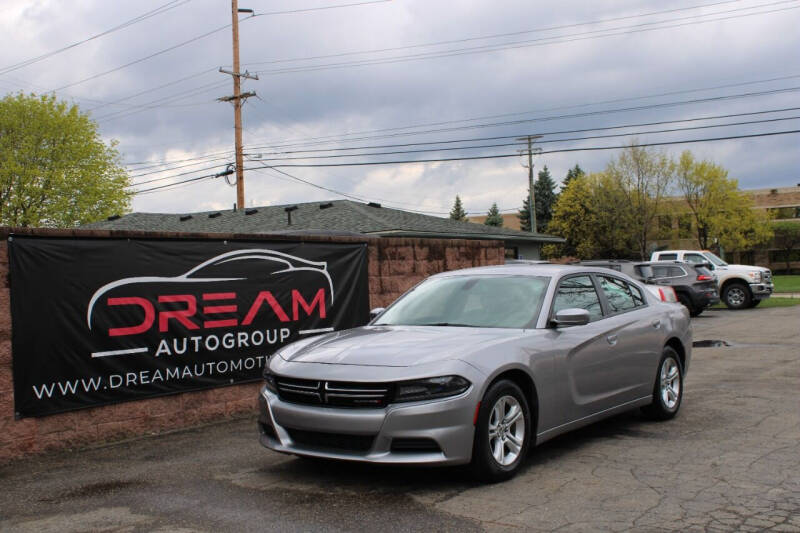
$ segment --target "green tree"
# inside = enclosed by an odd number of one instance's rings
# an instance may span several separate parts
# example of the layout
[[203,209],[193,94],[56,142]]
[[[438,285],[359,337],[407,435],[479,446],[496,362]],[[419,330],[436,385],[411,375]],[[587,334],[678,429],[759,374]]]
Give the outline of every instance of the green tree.
[[555,184],[546,165],[538,173],[538,178],[534,185],[534,203],[536,207],[535,213],[537,225],[537,232],[545,232],[553,214],[553,207],[556,201]]
[[644,260],[650,255],[649,245],[653,234],[657,232],[656,218],[662,211],[664,201],[675,174],[675,163],[664,153],[637,146],[632,144],[606,166],[605,174],[616,183],[622,194],[620,200],[624,202],[623,215],[634,233],[640,259]]
[[126,188],[130,183],[113,140],[108,146],[101,139],[95,122],[73,105],[58,100],[53,96],[20,95],[8,95],[0,100],[0,224],[15,226],[71,227],[129,211],[132,194]]
[[800,250],[800,221],[776,221],[772,223],[772,228],[774,232],[774,245],[781,250],[786,266],[786,274],[791,274],[791,269],[792,255],[795,250]]
[[584,175],[585,173],[577,163],[573,168],[570,168],[567,172],[566,176],[562,183],[561,190],[563,191],[568,185],[571,181],[573,179]]
[[600,258],[626,258],[631,256],[636,248],[632,220],[625,204],[625,193],[617,180],[605,173],[599,173],[574,177],[559,196],[554,207],[553,217],[547,231],[565,238],[567,242],[563,244],[547,245],[543,250],[547,256],[571,256],[585,259]]
[[499,211],[497,204],[494,202],[488,212],[484,224],[488,226],[501,227],[503,226],[503,218]]
[[530,190],[528,187],[527,193],[523,201],[523,205],[518,211],[517,216],[519,220],[520,224],[520,229],[523,231],[531,231],[530,214],[530,204],[529,200],[530,196]]
[[744,250],[769,241],[772,237],[773,233],[769,223],[769,215],[765,212],[753,209],[753,200],[738,190],[738,181],[728,178],[728,173],[724,168],[709,161],[697,161],[690,151],[684,151],[680,158],[677,169],[677,185],[695,221],[695,236],[700,249],[708,249],[716,238],[723,248],[729,250]]
[[465,210],[463,208],[462,203],[460,198],[457,194],[455,200],[453,207],[450,212],[450,219],[461,221],[467,221]]

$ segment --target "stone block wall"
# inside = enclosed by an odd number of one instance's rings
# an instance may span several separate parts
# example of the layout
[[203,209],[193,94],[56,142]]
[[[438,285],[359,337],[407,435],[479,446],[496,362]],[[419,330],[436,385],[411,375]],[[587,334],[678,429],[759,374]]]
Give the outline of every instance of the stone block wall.
[[156,433],[254,414],[259,383],[250,383],[84,409],[37,418],[14,419],[12,364],[7,239],[9,232],[49,236],[105,238],[183,238],[217,240],[293,240],[336,242],[368,242],[369,295],[371,307],[384,307],[408,289],[431,274],[447,270],[504,263],[504,243],[497,241],[385,238],[371,238],[222,234],[189,234],[117,231],[0,228],[0,463],[22,457],[54,450],[74,448],[131,437]]

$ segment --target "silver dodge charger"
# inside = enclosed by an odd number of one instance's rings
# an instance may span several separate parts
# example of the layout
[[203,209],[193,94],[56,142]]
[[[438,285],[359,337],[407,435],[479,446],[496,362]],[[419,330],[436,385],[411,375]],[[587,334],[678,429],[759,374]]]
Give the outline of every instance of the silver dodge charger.
[[410,290],[388,308],[374,310],[375,318],[366,326],[298,341],[279,350],[269,361],[260,395],[260,441],[265,447],[280,452],[305,456],[376,463],[445,465],[470,464],[477,477],[488,482],[508,479],[518,471],[529,448],[568,431],[636,407],[648,417],[662,421],[674,417],[681,404],[684,376],[691,360],[692,328],[685,307],[660,301],[633,279],[608,269],[557,265],[510,265],[467,269],[434,275]]

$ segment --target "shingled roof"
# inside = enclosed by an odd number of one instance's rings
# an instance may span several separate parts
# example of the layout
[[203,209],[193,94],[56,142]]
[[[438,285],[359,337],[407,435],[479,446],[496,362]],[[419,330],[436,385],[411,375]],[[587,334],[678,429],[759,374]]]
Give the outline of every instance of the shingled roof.
[[[257,233],[331,231],[380,236],[484,239],[494,239],[515,242],[563,242],[562,238],[544,234],[527,232],[454,220],[383,207],[379,204],[365,204],[347,200],[313,202],[288,205],[256,207],[244,209],[178,214],[146,213],[133,213],[81,226],[88,229],[127,230],[215,233]],[[296,207],[291,213],[291,226],[286,208]]]

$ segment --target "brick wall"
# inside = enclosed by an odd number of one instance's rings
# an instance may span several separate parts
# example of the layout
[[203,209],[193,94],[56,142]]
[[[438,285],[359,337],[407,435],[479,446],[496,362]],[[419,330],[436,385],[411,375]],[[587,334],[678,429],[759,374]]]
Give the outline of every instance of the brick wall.
[[172,430],[254,413],[259,384],[245,384],[85,409],[38,418],[14,419],[11,343],[11,324],[9,300],[7,237],[8,233],[101,238],[173,238],[247,240],[293,240],[336,242],[368,242],[370,307],[385,307],[406,290],[426,277],[437,272],[468,267],[504,263],[503,242],[463,240],[324,237],[302,236],[222,234],[183,234],[123,231],[19,229],[0,228],[0,463],[13,459],[50,450],[73,448],[135,436]]

